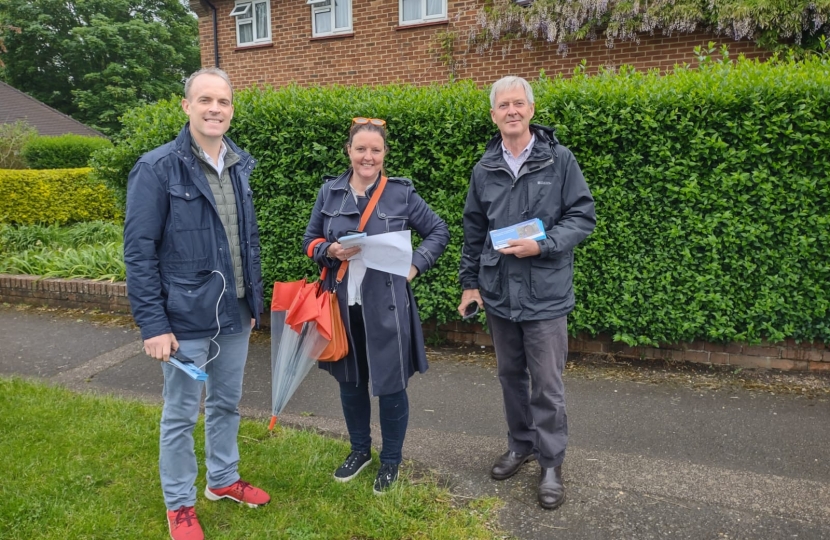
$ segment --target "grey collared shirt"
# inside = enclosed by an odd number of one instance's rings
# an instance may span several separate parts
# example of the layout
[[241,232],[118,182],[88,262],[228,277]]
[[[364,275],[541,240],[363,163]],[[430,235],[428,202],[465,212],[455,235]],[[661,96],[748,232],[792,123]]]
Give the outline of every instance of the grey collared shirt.
[[520,152],[518,156],[514,157],[510,151],[505,146],[503,140],[501,145],[502,145],[503,156],[506,162],[515,176],[518,176],[518,173],[522,166],[529,156],[536,139],[535,134],[533,134],[527,146]]

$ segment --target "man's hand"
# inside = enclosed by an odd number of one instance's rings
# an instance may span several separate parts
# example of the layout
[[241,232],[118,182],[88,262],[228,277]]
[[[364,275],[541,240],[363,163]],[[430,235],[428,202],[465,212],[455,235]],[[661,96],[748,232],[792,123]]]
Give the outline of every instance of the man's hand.
[[254,328],[256,323],[256,319],[254,318],[252,318],[251,321],[251,326],[252,330]]
[[407,276],[407,281],[410,282],[418,275],[418,269],[413,265],[411,265],[408,277]]
[[167,362],[171,354],[177,350],[179,345],[173,333],[167,333],[144,340],[144,353],[157,360]]
[[327,256],[330,258],[345,261],[357,254],[360,250],[360,248],[356,246],[345,248],[338,242],[331,243],[327,250]]
[[479,306],[479,308],[484,309],[484,304],[479,292],[479,289],[467,289],[462,292],[462,296],[460,305],[458,307],[458,311],[462,318],[465,314],[465,308],[472,302],[476,302]]
[[527,239],[508,240],[509,247],[497,251],[505,255],[513,255],[518,258],[522,258],[536,256],[540,254],[540,248],[537,240]]

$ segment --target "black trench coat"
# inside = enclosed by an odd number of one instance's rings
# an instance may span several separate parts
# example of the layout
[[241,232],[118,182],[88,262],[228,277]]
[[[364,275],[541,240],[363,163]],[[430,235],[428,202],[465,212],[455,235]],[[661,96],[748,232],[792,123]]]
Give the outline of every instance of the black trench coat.
[[[405,277],[367,268],[361,289],[371,392],[375,396],[391,394],[406,389],[409,378],[416,372],[424,373],[428,368],[420,319],[411,288]],[[412,263],[421,275],[433,266],[449,242],[449,232],[446,224],[415,191],[409,179],[390,177],[377,205],[363,230],[369,235],[412,229],[424,240],[413,253]],[[330,244],[359,226],[360,214],[349,186],[350,170],[327,182],[320,188],[303,241],[303,250],[321,266],[329,268],[325,285],[331,291],[341,261],[328,259],[325,254]],[[349,339],[349,354],[338,362],[320,362],[319,367],[328,371],[340,382],[360,382],[349,321],[347,285],[348,270],[339,289],[338,300]],[[309,254],[309,246],[318,238],[324,238]],[[378,183],[367,189],[366,196],[371,197]]]

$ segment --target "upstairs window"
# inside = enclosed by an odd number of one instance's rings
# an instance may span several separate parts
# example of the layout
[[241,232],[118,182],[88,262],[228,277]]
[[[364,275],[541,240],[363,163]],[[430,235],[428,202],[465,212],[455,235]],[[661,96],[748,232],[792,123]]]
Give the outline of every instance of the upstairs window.
[[271,42],[270,5],[270,0],[255,0],[253,1],[237,1],[230,15],[236,19],[236,24],[237,46],[246,46]]
[[430,22],[440,20],[445,20],[447,17],[447,0],[399,0],[399,17],[401,25],[406,25]]
[[308,0],[307,3],[311,6],[312,24],[312,37],[318,37],[329,36],[344,33],[352,33],[352,27],[351,0]]

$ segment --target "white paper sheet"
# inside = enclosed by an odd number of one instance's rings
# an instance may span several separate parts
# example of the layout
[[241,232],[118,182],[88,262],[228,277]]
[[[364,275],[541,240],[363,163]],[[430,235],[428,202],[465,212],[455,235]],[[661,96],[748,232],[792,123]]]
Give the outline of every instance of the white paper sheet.
[[361,251],[350,259],[348,288],[350,303],[352,299],[359,298],[359,290],[367,268],[371,268],[377,270],[407,277],[411,268],[412,256],[411,231],[405,230],[368,236],[341,243],[342,247],[360,247]]

